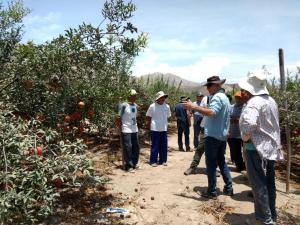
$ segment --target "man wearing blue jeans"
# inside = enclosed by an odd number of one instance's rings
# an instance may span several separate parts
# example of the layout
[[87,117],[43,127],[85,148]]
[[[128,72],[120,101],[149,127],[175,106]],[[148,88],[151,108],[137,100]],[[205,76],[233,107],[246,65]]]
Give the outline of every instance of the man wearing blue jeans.
[[118,126],[122,128],[122,134],[123,156],[123,166],[126,171],[132,171],[133,169],[137,169],[137,166],[139,158],[139,153],[140,149],[138,139],[138,128],[136,119],[137,113],[137,106],[135,102],[137,93],[134,89],[131,89],[128,97],[128,101],[123,103],[119,107],[119,117],[117,121],[118,122]]
[[280,133],[278,112],[278,108],[276,103],[272,97],[270,97],[266,86],[267,82],[265,73],[263,70],[255,73],[249,73],[247,78],[243,79],[239,83],[241,90],[242,97],[246,104],[240,117],[239,124],[241,132],[241,137],[245,144],[245,150],[244,154],[246,163],[246,167],[250,184],[253,192],[255,213],[256,219],[260,221],[265,225],[275,225],[277,217],[276,208],[276,193],[275,180],[274,161],[283,159],[283,158],[280,148]]
[[184,101],[187,101],[187,97],[183,96],[180,98],[180,102],[176,104],[175,109],[175,114],[177,121],[178,139],[178,143],[179,151],[184,151],[183,147],[183,143],[182,138],[184,133],[185,140],[185,143],[186,151],[190,151],[190,142],[189,138],[190,130],[190,119],[189,112],[185,109],[183,107],[181,103]]
[[154,167],[161,165],[167,166],[167,160],[168,144],[167,135],[168,119],[171,115],[171,113],[169,105],[165,103],[165,99],[169,96],[162,91],[159,91],[156,95],[155,102],[150,105],[147,111],[146,116],[147,120],[146,121],[146,127],[151,130],[151,143],[152,141],[150,156],[150,165]]
[[225,184],[223,190],[223,194],[231,196],[233,195],[232,180],[229,169],[226,163],[225,158],[226,143],[229,127],[230,105],[229,101],[221,86],[226,80],[220,80],[219,76],[213,76],[207,79],[207,83],[205,85],[210,95],[209,104],[207,108],[205,107],[197,106],[188,102],[183,103],[185,108],[200,112],[205,118],[205,136],[204,145],[205,151],[207,172],[208,182],[208,186],[207,191],[202,193],[203,197],[215,199],[217,197],[216,184],[216,169],[218,165]]

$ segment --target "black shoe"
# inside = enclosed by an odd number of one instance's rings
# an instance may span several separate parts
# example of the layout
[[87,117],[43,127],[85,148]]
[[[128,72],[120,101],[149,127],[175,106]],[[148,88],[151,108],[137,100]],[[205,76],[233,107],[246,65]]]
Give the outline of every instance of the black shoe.
[[186,151],[191,151],[190,147],[188,145],[186,148]]
[[248,191],[247,193],[247,197],[254,198],[253,193],[252,191]]
[[179,147],[179,151],[184,151],[183,147]]
[[233,196],[234,195],[233,190],[233,189],[229,190],[223,190],[223,195],[229,196]]
[[196,168],[191,168],[191,167],[185,171],[184,174],[185,175],[196,174]]
[[201,197],[202,197],[215,200],[217,199],[217,195],[218,194],[214,193],[201,192]]

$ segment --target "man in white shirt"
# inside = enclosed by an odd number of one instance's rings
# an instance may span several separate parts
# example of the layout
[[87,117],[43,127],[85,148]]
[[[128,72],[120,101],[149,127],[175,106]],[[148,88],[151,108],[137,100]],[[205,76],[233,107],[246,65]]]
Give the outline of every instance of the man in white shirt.
[[138,129],[136,117],[137,115],[137,106],[135,102],[137,93],[134,89],[131,89],[129,94],[128,101],[123,103],[119,106],[119,119],[121,123],[122,129],[122,134],[123,154],[124,166],[126,171],[131,171],[137,168],[139,157],[139,153],[140,149],[138,139]]
[[266,76],[263,71],[253,73],[249,73],[247,78],[240,81],[239,84],[241,91],[242,97],[246,103],[241,114],[239,122],[242,140],[245,142],[245,155],[246,167],[250,184],[252,188],[254,198],[255,214],[256,218],[266,225],[274,225],[277,217],[275,204],[276,200],[275,174],[274,165],[275,160],[279,160],[283,158],[281,153],[279,120],[278,115],[278,108],[276,103],[273,98],[269,96],[269,93],[266,87]]
[[[151,143],[150,164],[151,166],[155,167],[159,164],[167,166],[167,154],[168,148],[167,133],[168,119],[171,115],[171,113],[169,105],[165,103],[165,99],[169,96],[162,91],[159,91],[156,95],[155,102],[151,104],[147,111],[146,116],[147,118],[146,125],[151,131],[151,139],[152,145]],[[159,160],[157,159],[159,154]]]

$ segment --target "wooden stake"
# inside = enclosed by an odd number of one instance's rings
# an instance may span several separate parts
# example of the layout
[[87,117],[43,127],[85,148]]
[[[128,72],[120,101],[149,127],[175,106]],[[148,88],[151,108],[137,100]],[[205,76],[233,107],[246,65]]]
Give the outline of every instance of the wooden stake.
[[[286,193],[289,193],[290,189],[290,180],[291,160],[291,147],[290,134],[289,123],[288,106],[286,96],[285,94],[284,107],[286,111],[286,122],[284,126],[285,128],[286,137],[287,145],[287,156],[286,181]],[[284,58],[283,49],[280,48],[279,51],[279,61],[280,75],[280,79],[281,89],[286,95],[286,83],[284,69]]]

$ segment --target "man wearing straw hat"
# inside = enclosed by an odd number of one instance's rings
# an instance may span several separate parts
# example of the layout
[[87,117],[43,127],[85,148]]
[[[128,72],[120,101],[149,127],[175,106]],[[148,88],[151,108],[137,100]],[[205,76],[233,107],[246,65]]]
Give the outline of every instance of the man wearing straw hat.
[[131,89],[128,97],[128,101],[123,103],[119,107],[119,120],[118,124],[122,127],[122,134],[123,156],[123,164],[125,171],[131,171],[137,168],[139,157],[139,153],[140,149],[138,139],[138,128],[136,119],[137,113],[137,106],[135,102],[137,93],[134,89]]
[[266,225],[274,225],[277,217],[275,204],[276,200],[275,173],[274,166],[274,162],[283,158],[280,148],[281,148],[280,139],[280,131],[278,115],[278,108],[276,103],[273,98],[269,96],[269,93],[266,87],[267,81],[264,71],[260,71],[255,73],[249,73],[247,78],[241,80],[238,85],[241,89],[242,96],[246,104],[242,112],[239,122],[242,138],[245,143],[245,150],[244,154],[246,162],[246,166],[249,180],[252,188],[254,198],[255,214],[256,218]]
[[225,184],[223,190],[223,194],[231,196],[233,195],[232,180],[229,169],[226,163],[225,158],[226,142],[228,133],[229,125],[230,104],[228,99],[224,92],[224,90],[221,86],[225,81],[225,79],[221,80],[218,76],[212,76],[207,79],[207,83],[205,85],[210,95],[209,100],[210,98],[208,107],[198,106],[188,102],[183,103],[185,108],[200,112],[205,118],[205,124],[204,129],[205,134],[204,147],[205,151],[207,172],[208,182],[208,186],[207,191],[202,193],[202,197],[217,199],[216,180],[216,169],[218,165],[219,167]]
[[[146,123],[146,127],[150,128],[151,132],[151,143],[150,162],[149,162],[151,166],[155,167],[159,164],[162,165],[167,166],[167,154],[168,148],[167,133],[168,119],[171,115],[171,113],[169,105],[165,103],[165,99],[169,96],[162,91],[159,91],[156,95],[155,102],[150,105],[147,111],[146,115],[147,119]],[[157,159],[159,155],[159,160]]]

